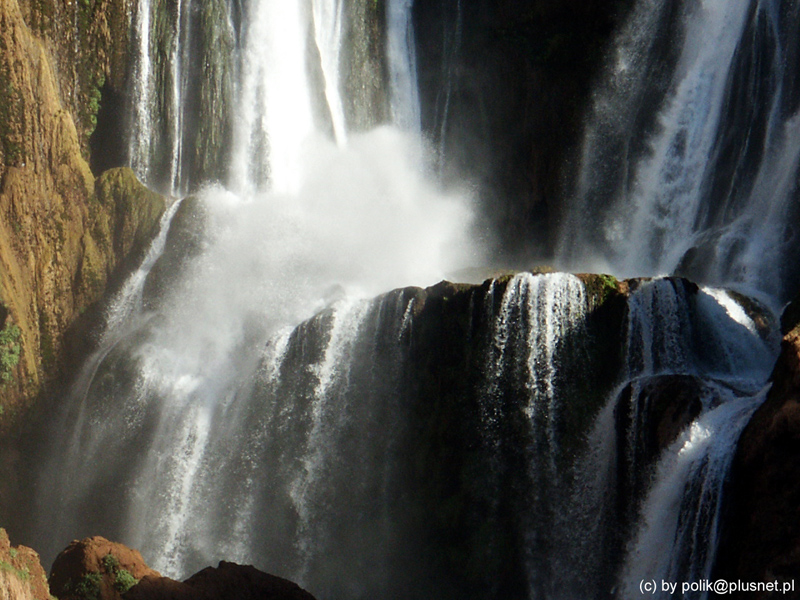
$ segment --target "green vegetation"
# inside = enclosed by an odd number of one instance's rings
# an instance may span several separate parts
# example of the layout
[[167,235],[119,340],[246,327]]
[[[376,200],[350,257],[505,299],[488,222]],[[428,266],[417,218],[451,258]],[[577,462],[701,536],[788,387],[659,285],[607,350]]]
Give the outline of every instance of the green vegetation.
[[93,85],[90,86],[88,95],[89,97],[87,106],[88,116],[88,128],[87,135],[91,136],[97,125],[97,117],[100,107],[102,96],[102,89],[105,83],[105,75],[101,72],[96,78]]
[[26,581],[30,579],[30,572],[27,568],[19,569],[15,568],[11,563],[4,561],[0,561],[0,571],[5,571],[11,573],[15,575],[21,580]]
[[119,561],[116,557],[109,553],[102,560],[105,572],[113,576],[114,580],[113,586],[121,594],[126,592],[139,582],[130,572],[125,569],[120,568]]
[[101,588],[102,574],[95,572],[85,574],[71,590],[71,593],[85,600],[99,600]]
[[138,580],[128,571],[124,569],[118,569],[116,572],[116,579],[114,585],[115,589],[122,594],[126,593],[131,588],[138,583]]
[[18,365],[21,352],[20,337],[21,339],[21,331],[18,326],[8,321],[5,326],[0,332],[0,383],[3,385],[10,383],[13,378],[13,370]]
[[582,278],[586,287],[590,307],[595,308],[602,305],[612,296],[618,292],[619,281],[613,276],[605,274],[593,274]]
[[103,566],[107,573],[112,573],[119,568],[119,562],[117,558],[109,552],[102,560]]

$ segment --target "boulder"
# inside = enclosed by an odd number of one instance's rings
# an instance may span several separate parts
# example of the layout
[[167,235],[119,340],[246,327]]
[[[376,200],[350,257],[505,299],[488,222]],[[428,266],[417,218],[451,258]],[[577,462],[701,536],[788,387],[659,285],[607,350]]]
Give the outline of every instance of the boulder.
[[119,543],[112,542],[99,536],[79,540],[75,540],[56,557],[52,567],[49,581],[52,594],[61,600],[119,600],[122,594],[133,586],[144,576],[160,577],[160,574],[146,565],[139,551],[131,549]]
[[200,571],[182,583],[165,577],[147,576],[122,596],[126,600],[220,600],[224,599],[249,600],[314,600],[313,596],[292,582],[260,571],[252,566],[245,566],[227,562],[220,562],[217,568],[209,567]]

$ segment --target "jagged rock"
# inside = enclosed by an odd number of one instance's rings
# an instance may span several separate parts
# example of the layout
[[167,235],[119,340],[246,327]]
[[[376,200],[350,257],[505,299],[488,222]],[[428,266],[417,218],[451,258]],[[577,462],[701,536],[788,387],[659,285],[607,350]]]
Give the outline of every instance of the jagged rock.
[[126,600],[219,600],[236,598],[238,600],[314,600],[313,596],[292,582],[260,571],[252,566],[245,566],[227,562],[220,562],[217,568],[209,567],[200,571],[182,583],[165,577],[147,576],[122,596]]
[[[704,395],[707,395],[707,385],[698,376],[670,374],[650,377],[645,380],[635,380],[626,385],[620,394],[621,399],[616,410],[617,430],[621,432],[627,431],[630,425],[631,411],[621,409],[637,405],[637,414],[647,415],[646,426],[637,442],[641,446],[637,449],[646,463],[652,463],[702,411]],[[623,445],[626,441],[620,440]]]
[[[764,403],[756,412],[741,436],[732,468],[728,508],[717,561],[715,578],[756,582],[791,581],[800,574],[800,326],[796,326],[784,336],[779,357],[772,375],[772,386]],[[753,600],[776,597],[787,599],[800,599],[800,585],[796,585],[796,592],[787,594],[751,593],[728,596]],[[786,313],[797,314],[797,305],[791,306]]]
[[119,543],[112,542],[99,536],[79,540],[75,540],[57,556],[52,567],[49,582],[52,593],[61,600],[119,600],[121,594],[129,589],[145,576],[159,578],[160,574],[146,565],[139,551],[131,549]]
[[12,547],[8,536],[5,530],[0,527],[0,600],[51,600],[45,572],[40,562],[39,555],[33,550],[24,546]]

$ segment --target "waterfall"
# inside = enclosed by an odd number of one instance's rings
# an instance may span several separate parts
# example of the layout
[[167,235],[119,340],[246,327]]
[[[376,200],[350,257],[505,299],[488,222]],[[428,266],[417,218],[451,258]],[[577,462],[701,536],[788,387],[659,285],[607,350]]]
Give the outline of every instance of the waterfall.
[[786,81],[795,54],[789,51],[791,23],[772,0],[706,1],[689,3],[641,1],[608,61],[606,79],[597,96],[587,126],[575,199],[568,208],[558,253],[563,264],[574,268],[589,265],[625,276],[677,272],[713,285],[734,285],[776,296],[784,295],[786,278],[795,276],[779,267],[795,246],[794,237],[788,227],[798,165],[797,115]]
[[[509,281],[494,321],[490,354],[492,358],[487,366],[487,389],[481,400],[481,413],[493,479],[502,471],[498,451],[504,442],[497,438],[505,420],[512,418],[504,404],[508,389],[503,386],[503,378],[510,376],[524,385],[525,396],[515,410],[520,411],[529,430],[523,460],[527,472],[523,477],[535,491],[527,500],[528,506],[519,516],[524,546],[524,564],[532,597],[553,593],[549,588],[557,557],[553,551],[555,535],[542,525],[559,512],[558,503],[563,494],[560,469],[564,445],[560,439],[565,417],[560,413],[567,408],[564,378],[569,371],[568,361],[575,360],[575,348],[570,347],[570,339],[585,335],[586,294],[583,283],[573,275],[556,274],[535,276],[522,273]],[[492,516],[497,520],[498,500],[502,493],[496,481],[490,490],[489,502],[495,505]]]
[[387,15],[388,59],[390,71],[390,85],[391,107],[393,121],[403,128],[418,132],[421,128],[420,106],[418,92],[416,55],[413,24],[411,17],[412,0],[392,0],[387,5],[386,11]]
[[[622,597],[636,597],[641,581],[666,581],[681,586],[710,580],[718,543],[722,491],[741,431],[765,396],[765,392],[756,396],[728,400],[696,420],[677,440],[658,465],[654,485],[643,505],[641,526],[629,551],[622,578]],[[708,598],[708,592],[681,593],[684,598]],[[660,586],[654,597],[665,599],[675,597]],[[664,540],[672,540],[670,551],[665,551]]]
[[[797,111],[791,100],[791,29],[775,0],[640,0],[615,43],[587,123],[574,199],[565,207],[558,259],[566,267],[593,266],[631,277],[515,272],[474,284],[452,284],[441,280],[484,261],[483,233],[474,226],[472,200],[427,178],[433,160],[421,135],[415,40],[409,0],[394,0],[356,12],[353,0],[213,0],[201,11],[194,1],[138,0],[133,18],[130,164],[147,184],[177,197],[148,256],[110,304],[98,351],[88,359],[62,403],[32,477],[38,489],[34,543],[49,558],[70,539],[100,533],[139,548],[153,567],[178,578],[222,559],[242,561],[301,583],[321,599],[628,599],[643,578],[679,581],[708,577],[715,557],[724,481],[740,431],[761,401],[777,347],[772,304],[782,299],[792,274],[778,269],[795,243],[789,224],[800,156]],[[466,10],[460,0],[445,5],[449,26],[441,34],[443,86],[434,111],[440,153],[445,151]],[[388,99],[392,122],[362,132],[354,116],[383,114],[373,106],[353,107],[352,87],[378,81],[380,94],[359,90],[358,99]],[[353,62],[378,48],[385,53],[369,77],[353,77]]]
[[149,181],[149,168],[150,142],[153,129],[151,122],[151,105],[153,101],[153,88],[150,54],[151,7],[149,1],[142,0],[136,4],[134,33],[137,44],[137,53],[133,71],[134,88],[132,94],[132,118],[133,126],[130,138],[129,155],[130,164],[141,181]]
[[299,184],[299,173],[302,143],[314,132],[310,90],[305,68],[306,29],[308,25],[299,2],[257,2],[252,5],[242,50],[243,55],[237,105],[240,113],[236,123],[233,142],[231,185],[246,193],[251,186],[263,187],[269,180],[276,191],[294,191]]
[[342,39],[343,3],[338,0],[331,1],[315,0],[312,3],[313,10],[314,30],[321,61],[325,94],[332,119],[334,135],[337,143],[344,143],[346,138],[344,109],[339,89],[340,71],[339,64]]

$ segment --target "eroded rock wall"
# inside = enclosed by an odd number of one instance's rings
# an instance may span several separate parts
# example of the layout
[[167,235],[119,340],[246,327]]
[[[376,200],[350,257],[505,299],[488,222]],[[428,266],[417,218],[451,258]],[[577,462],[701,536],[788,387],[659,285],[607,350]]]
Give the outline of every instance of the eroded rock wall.
[[[57,3],[53,2],[52,29],[44,26],[45,2],[21,5],[17,0],[1,0],[0,5],[0,125],[0,331],[0,431],[7,429],[14,416],[28,407],[47,381],[55,376],[62,362],[63,334],[88,307],[99,300],[113,271],[142,250],[157,228],[165,200],[148,192],[128,169],[112,170],[95,179],[87,161],[87,146],[90,127],[79,110],[93,101],[79,87],[70,87],[60,66],[64,44],[81,42],[68,36],[43,41],[34,30],[57,31]],[[78,51],[96,56],[99,63],[111,69],[113,52],[108,48],[104,57],[98,48],[89,44]],[[32,29],[26,22],[26,17],[38,25]]]

